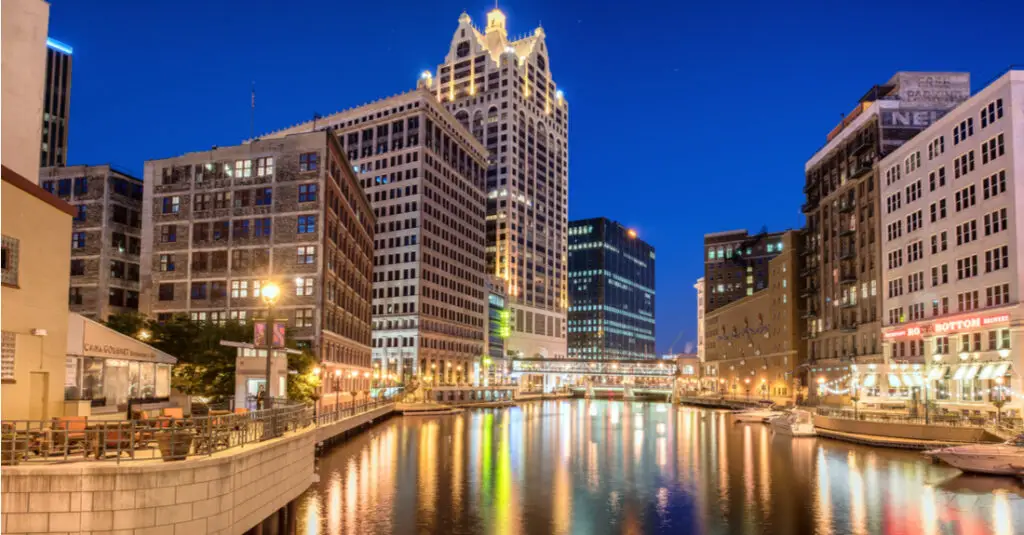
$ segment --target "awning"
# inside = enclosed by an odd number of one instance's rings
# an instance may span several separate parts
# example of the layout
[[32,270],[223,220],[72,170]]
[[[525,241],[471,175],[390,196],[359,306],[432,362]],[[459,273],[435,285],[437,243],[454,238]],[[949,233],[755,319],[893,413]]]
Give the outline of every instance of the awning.
[[1005,362],[998,364],[991,376],[993,379],[997,377],[1002,377],[1006,375],[1008,371],[1010,366],[1010,362]]
[[877,380],[877,374],[867,374],[864,379],[863,386],[869,388],[876,386]]
[[965,381],[973,380],[977,375],[980,369],[980,365],[971,365],[963,379]]
[[964,365],[960,365],[957,369],[953,376],[953,380],[962,380],[964,376],[968,369],[968,367]]
[[997,364],[985,364],[978,376],[978,379],[982,380],[986,380],[991,378]]
[[900,388],[901,384],[899,377],[895,374],[888,374],[888,383],[891,388]]
[[918,374],[903,374],[901,378],[904,385],[907,386],[917,386],[919,387],[924,385],[923,378]]
[[935,366],[929,371],[928,378],[929,381],[933,381],[938,380],[944,377],[948,371],[949,366]]

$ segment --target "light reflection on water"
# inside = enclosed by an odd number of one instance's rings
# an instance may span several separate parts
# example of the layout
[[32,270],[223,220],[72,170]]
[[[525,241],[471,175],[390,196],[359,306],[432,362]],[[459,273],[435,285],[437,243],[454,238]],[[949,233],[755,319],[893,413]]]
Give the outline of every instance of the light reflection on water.
[[505,535],[530,534],[669,533],[920,533],[1011,534],[1024,531],[1024,491],[1013,479],[960,476],[957,470],[929,463],[917,453],[867,448],[823,439],[775,436],[766,425],[734,423],[726,412],[644,403],[572,400],[539,402],[511,408],[470,411],[454,416],[401,417],[389,420],[333,449],[319,463],[321,480],[299,499],[299,533],[320,534],[435,533]]

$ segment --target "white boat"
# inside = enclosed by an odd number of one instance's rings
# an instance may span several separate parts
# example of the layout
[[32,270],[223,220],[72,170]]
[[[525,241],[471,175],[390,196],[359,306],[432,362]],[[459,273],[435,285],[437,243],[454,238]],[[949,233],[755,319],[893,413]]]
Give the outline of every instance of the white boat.
[[765,422],[782,414],[782,412],[769,409],[750,409],[738,412],[732,414],[732,416],[736,421],[745,422]]
[[1024,433],[1002,444],[978,444],[949,447],[924,452],[934,459],[938,459],[965,472],[995,475],[1004,475],[1024,477]]
[[799,409],[795,409],[784,414],[774,418],[769,422],[773,430],[781,434],[797,437],[816,436],[812,413]]

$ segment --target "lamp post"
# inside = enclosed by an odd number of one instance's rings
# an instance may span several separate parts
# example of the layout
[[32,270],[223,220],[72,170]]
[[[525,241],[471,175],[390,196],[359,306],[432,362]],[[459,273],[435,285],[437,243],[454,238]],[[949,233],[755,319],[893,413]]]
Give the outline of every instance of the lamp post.
[[748,402],[750,399],[750,381],[749,377],[744,379],[745,384],[746,398]]
[[1002,376],[995,378],[996,387],[993,392],[998,394],[998,396],[993,396],[992,403],[997,409],[996,423],[997,429],[1001,422],[1001,409],[1005,404],[1005,398],[1003,388],[1004,379]]
[[339,401],[340,397],[339,393],[340,389],[340,383],[341,369],[335,369],[334,374],[334,383],[335,405],[335,414],[337,414],[339,407]]
[[854,406],[854,419],[857,420],[859,419],[858,410],[859,395],[858,388],[858,381],[855,379],[850,386],[850,399]]
[[320,403],[321,395],[321,389],[320,380],[321,368],[318,366],[313,369],[313,373],[317,380],[317,385],[314,394],[314,421],[317,421]]
[[264,404],[264,408],[273,408],[273,397],[271,394],[271,361],[273,349],[273,307],[280,295],[280,288],[272,282],[269,282],[261,288],[261,299],[267,307],[266,328],[264,335],[267,349],[265,374],[266,380],[266,399]]

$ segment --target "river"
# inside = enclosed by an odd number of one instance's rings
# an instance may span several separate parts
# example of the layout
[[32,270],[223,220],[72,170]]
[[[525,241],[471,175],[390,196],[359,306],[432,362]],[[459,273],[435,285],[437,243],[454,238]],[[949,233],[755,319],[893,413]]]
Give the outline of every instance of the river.
[[826,439],[777,436],[764,424],[734,423],[727,412],[640,402],[568,400],[535,402],[512,408],[470,410],[455,416],[394,417],[330,450],[319,462],[320,480],[299,499],[298,533],[350,534],[638,534],[642,533],[915,534],[1024,534],[1024,489],[1014,479],[966,476],[949,467],[932,464],[918,453],[865,447]]

